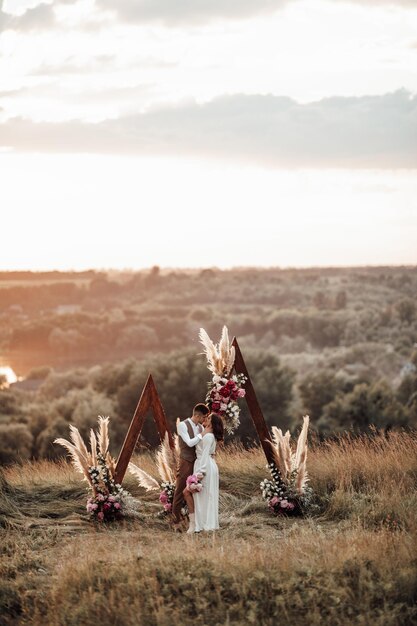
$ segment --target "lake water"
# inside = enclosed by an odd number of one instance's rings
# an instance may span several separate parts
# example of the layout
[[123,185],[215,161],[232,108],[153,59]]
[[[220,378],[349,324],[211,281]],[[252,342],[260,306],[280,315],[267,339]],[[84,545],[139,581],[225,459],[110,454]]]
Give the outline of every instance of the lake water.
[[10,384],[17,382],[18,378],[16,374],[13,369],[9,366],[5,365],[7,366],[0,366],[0,376],[5,376],[6,378],[7,383]]

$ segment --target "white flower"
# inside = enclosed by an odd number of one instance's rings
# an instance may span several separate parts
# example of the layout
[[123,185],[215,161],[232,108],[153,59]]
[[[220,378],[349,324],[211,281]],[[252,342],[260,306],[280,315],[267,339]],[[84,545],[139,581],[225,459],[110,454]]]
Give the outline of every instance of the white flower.
[[213,382],[215,383],[219,383],[221,381],[221,377],[217,375],[214,375],[213,378]]

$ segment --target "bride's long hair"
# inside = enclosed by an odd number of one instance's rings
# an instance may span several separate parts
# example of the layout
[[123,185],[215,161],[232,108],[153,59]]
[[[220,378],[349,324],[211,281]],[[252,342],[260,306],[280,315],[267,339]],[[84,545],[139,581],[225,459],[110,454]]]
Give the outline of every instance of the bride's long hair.
[[210,416],[211,420],[211,425],[215,439],[218,441],[223,441],[224,437],[224,426],[222,418],[217,414],[212,412]]

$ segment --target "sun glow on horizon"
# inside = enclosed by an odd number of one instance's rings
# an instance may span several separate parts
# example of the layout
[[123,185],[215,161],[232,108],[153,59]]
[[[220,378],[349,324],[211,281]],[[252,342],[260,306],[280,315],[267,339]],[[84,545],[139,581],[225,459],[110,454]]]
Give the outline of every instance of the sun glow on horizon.
[[[3,194],[8,200],[7,212],[3,218],[7,234],[2,243],[0,269],[39,269],[142,268],[157,265],[168,267],[199,267],[216,266],[222,268],[250,265],[292,267],[308,266],[413,264],[417,262],[416,246],[417,236],[417,179],[411,171],[327,170],[267,170],[244,164],[158,157],[148,158],[85,155],[31,155],[1,154],[0,167],[3,174]],[[22,185],[22,171],[26,181]]]
[[18,381],[18,377],[10,366],[6,366],[4,367],[0,367],[0,377],[4,376],[6,380],[7,385],[13,384],[14,383]]

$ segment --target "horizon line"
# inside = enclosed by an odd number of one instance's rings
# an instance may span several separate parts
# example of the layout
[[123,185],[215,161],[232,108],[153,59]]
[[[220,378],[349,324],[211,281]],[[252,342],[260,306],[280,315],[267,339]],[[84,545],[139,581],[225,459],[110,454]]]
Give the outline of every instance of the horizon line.
[[75,269],[70,267],[66,268],[7,269],[0,268],[0,273],[72,273],[103,272],[134,273],[148,271],[156,267],[161,271],[174,271],[193,272],[205,270],[211,270],[220,272],[233,271],[258,270],[280,270],[278,271],[325,269],[329,270],[334,269],[383,269],[387,268],[406,269],[417,269],[417,260],[415,263],[367,264],[356,264],[348,265],[344,264],[308,265],[290,265],[286,266],[276,265],[244,265],[226,266],[222,267],[213,265],[201,266],[165,266],[156,264],[148,266],[128,267],[119,268],[117,267],[88,267]]

